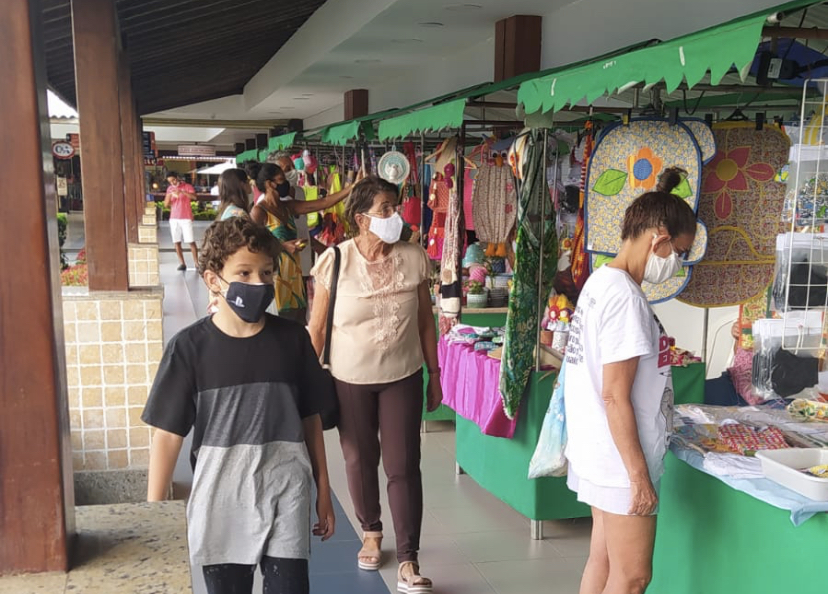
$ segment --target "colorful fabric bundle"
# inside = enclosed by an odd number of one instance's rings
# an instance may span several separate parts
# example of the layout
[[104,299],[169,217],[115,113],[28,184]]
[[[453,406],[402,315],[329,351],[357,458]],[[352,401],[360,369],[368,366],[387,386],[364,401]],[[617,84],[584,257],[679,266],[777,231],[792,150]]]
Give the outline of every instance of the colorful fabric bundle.
[[420,182],[415,149],[413,142],[406,142],[403,147],[403,151],[409,161],[410,171],[409,176],[403,191],[402,212],[402,216],[405,222],[418,230],[421,224],[422,212],[422,200],[419,194]]
[[786,440],[782,431],[776,427],[768,427],[759,429],[739,423],[729,423],[718,427],[718,439],[732,452],[743,455],[750,455],[757,451],[783,449],[790,447]]

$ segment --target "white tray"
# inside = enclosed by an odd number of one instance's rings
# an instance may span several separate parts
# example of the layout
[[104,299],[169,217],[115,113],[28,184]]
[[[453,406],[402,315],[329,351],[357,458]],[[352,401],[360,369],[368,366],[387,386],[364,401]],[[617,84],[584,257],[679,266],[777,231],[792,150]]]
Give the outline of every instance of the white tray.
[[761,460],[763,473],[767,478],[815,501],[828,501],[828,479],[815,477],[805,474],[800,470],[828,463],[828,449],[800,449],[792,448],[788,449],[758,451],[755,456]]

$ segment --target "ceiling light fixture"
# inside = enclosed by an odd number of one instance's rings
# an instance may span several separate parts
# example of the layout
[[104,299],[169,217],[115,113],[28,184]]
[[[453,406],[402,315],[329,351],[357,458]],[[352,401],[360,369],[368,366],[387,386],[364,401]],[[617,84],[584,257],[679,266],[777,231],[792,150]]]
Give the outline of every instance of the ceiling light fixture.
[[423,39],[413,38],[403,38],[399,39],[392,39],[390,43],[401,44],[412,44],[423,43]]
[[470,11],[478,10],[482,9],[482,6],[478,4],[468,3],[458,3],[444,6],[444,10],[453,12]]
[[340,75],[339,78],[344,79],[353,79],[353,76],[345,75]]
[[381,63],[381,59],[358,59],[354,61],[357,64],[374,64]]
[[277,109],[284,110],[291,110],[296,108],[293,106],[281,106]]
[[306,97],[310,97],[314,95],[314,93],[302,93],[302,96]]
[[301,96],[303,97],[294,97],[293,100],[301,100],[299,101],[309,100],[309,97]]
[[431,22],[424,22],[418,23],[420,27],[429,28],[439,28],[444,26],[444,23],[433,21],[429,21]]

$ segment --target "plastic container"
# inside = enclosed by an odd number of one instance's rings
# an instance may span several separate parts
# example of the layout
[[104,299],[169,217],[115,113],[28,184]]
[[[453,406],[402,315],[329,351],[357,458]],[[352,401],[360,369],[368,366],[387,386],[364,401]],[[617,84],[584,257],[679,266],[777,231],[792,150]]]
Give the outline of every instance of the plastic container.
[[828,234],[790,233],[777,235],[776,246],[776,263],[773,290],[773,303],[775,311],[784,312],[791,310],[809,310],[826,307],[828,303]]
[[769,479],[802,495],[815,501],[828,501],[828,479],[811,476],[802,472],[803,469],[828,463],[828,449],[811,448],[807,449],[799,449],[794,448],[790,449],[760,451],[755,454],[761,461],[763,473]]

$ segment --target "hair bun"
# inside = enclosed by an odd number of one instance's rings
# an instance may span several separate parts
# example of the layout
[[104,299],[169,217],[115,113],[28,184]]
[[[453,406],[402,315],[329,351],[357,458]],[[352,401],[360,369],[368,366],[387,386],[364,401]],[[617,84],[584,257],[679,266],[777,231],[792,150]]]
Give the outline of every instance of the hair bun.
[[687,175],[687,171],[678,167],[671,167],[664,170],[659,176],[656,191],[666,193],[670,193],[681,184],[683,180]]

